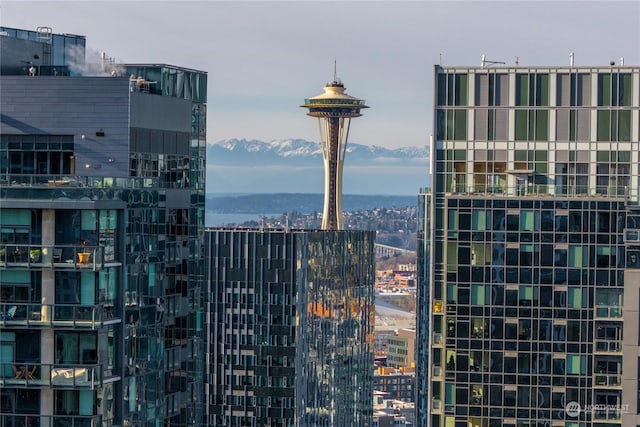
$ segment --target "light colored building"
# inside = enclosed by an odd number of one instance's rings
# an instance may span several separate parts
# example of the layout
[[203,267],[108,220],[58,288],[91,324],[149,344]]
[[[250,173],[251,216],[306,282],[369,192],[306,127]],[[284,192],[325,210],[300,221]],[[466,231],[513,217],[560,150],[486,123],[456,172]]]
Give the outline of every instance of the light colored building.
[[434,67],[434,135],[432,147],[432,189],[422,195],[419,239],[418,334],[417,353],[418,381],[417,424],[438,427],[461,425],[476,427],[556,426],[575,427],[635,426],[639,424],[638,375],[638,301],[640,266],[640,210],[638,206],[640,114],[640,68],[613,64],[604,66],[577,67],[541,66]]
[[388,337],[387,342],[387,365],[393,367],[398,368],[415,367],[415,349],[416,329],[398,329],[393,336]]

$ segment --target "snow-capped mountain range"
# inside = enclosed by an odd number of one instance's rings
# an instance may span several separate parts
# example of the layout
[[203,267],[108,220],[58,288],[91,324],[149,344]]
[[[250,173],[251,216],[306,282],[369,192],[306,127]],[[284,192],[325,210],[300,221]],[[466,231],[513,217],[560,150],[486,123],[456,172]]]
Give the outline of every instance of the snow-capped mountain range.
[[[299,165],[319,164],[322,155],[319,143],[300,139],[289,139],[268,141],[237,139],[226,139],[207,145],[207,161],[209,165],[247,165],[251,164],[272,165],[290,164]],[[376,146],[370,146],[349,142],[347,146],[346,164],[369,164],[373,163],[384,164],[428,163],[428,147],[407,147],[392,149]]]
[[[324,176],[322,156],[319,143],[298,139],[275,140],[268,142],[257,140],[229,139],[207,145],[207,192],[212,193],[322,193]],[[343,194],[416,195],[419,188],[428,186],[428,151],[426,147],[411,147],[392,149],[375,146],[368,146],[349,142],[347,146],[344,174]]]

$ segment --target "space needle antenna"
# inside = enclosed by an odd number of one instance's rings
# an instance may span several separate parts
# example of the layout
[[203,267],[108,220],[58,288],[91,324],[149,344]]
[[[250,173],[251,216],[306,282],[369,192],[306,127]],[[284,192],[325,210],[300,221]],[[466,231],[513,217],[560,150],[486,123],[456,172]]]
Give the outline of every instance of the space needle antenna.
[[338,60],[334,59],[334,77],[333,81],[337,82],[337,61]]

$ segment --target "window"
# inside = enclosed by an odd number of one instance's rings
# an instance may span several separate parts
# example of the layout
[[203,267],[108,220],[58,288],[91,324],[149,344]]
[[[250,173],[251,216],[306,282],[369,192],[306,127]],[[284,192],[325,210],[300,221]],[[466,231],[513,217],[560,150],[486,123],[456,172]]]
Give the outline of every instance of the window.
[[549,75],[545,73],[535,74],[520,73],[516,75],[516,106],[549,106]]
[[438,106],[466,106],[468,103],[467,89],[468,90],[467,84],[468,78],[467,74],[459,73],[454,73],[448,74],[442,73],[438,75],[437,86],[438,84],[437,103]]
[[436,137],[440,140],[466,140],[467,122],[467,109],[440,109],[436,111],[437,136]]
[[631,106],[632,86],[632,79],[630,73],[600,73],[598,76],[598,106]]
[[548,110],[520,109],[515,111],[515,141],[544,141],[548,140]]
[[1,135],[0,140],[0,173],[5,173],[23,175],[67,175],[72,172],[73,136],[67,135]]
[[557,77],[557,106],[582,106],[589,105],[590,103],[591,76],[588,74],[573,74],[559,74]]
[[597,141],[630,141],[631,131],[631,110],[597,110]]

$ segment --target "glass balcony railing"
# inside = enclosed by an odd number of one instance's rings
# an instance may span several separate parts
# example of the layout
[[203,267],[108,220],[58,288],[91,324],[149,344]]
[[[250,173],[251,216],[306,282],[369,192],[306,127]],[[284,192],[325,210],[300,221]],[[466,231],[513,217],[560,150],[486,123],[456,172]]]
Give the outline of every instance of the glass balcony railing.
[[115,258],[113,248],[101,246],[63,245],[50,246],[34,245],[10,244],[6,245],[0,245],[0,268],[5,268],[18,267],[23,268],[40,267],[66,269],[86,269],[99,270],[105,267],[105,265],[116,265],[120,263]]
[[593,405],[592,411],[593,415],[592,416],[594,420],[621,420],[622,409],[620,405],[617,406],[613,405],[597,405]]
[[[99,364],[45,364],[34,362],[23,362],[16,361],[0,363],[0,384],[3,388],[12,386],[29,387],[47,387],[54,386],[78,388],[93,388],[101,386],[104,378],[103,371],[103,366]],[[109,380],[113,380],[114,376],[108,376]]]
[[601,340],[595,339],[595,352],[614,353],[622,353],[622,342],[614,340]]
[[596,308],[596,315],[595,313],[596,318],[613,318],[622,320],[622,308],[617,306],[599,305]]
[[50,416],[35,414],[9,414],[3,413],[0,417],[0,426],[5,427],[91,427],[102,427],[102,415],[68,415]]
[[632,203],[638,203],[638,190],[630,188],[627,186],[598,186],[594,187],[580,186],[560,186],[537,184],[527,184],[513,186],[509,186],[501,184],[495,185],[473,184],[455,183],[444,191],[451,194],[474,194],[490,196],[494,195],[498,196],[535,197],[600,197],[623,198]]
[[60,326],[79,328],[96,329],[100,328],[106,322],[115,322],[119,321],[112,305],[108,304],[91,305],[69,304],[14,303],[0,303],[0,325],[23,326],[47,326],[51,327]]
[[622,384],[621,379],[621,375],[619,374],[596,373],[594,376],[594,385],[597,387],[620,387]]

